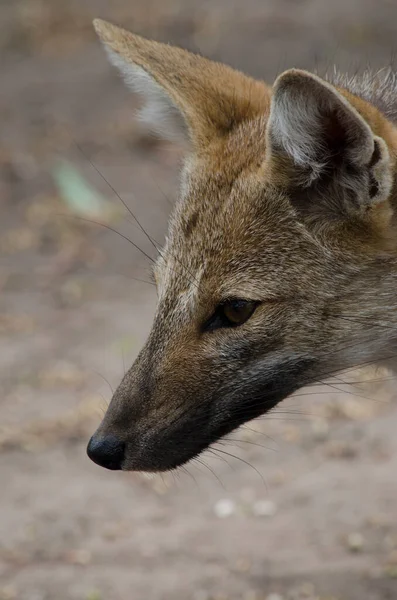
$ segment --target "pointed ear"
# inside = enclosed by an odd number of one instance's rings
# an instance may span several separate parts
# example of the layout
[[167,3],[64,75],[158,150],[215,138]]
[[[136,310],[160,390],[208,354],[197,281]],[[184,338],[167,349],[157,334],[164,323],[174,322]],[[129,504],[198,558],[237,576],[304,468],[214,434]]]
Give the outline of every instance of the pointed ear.
[[203,146],[216,136],[222,136],[245,119],[250,119],[264,111],[269,97],[269,92],[265,84],[256,81],[224,65],[216,63],[178,48],[145,39],[97,18],[94,26],[109,55],[111,62],[119,68],[129,86],[144,96],[146,104],[141,112],[141,118],[156,132],[163,136],[172,139],[188,136],[195,146]]
[[347,191],[356,204],[372,205],[387,199],[391,191],[392,174],[388,148],[383,139],[374,135],[370,126],[346,98],[332,85],[305,71],[288,70],[275,81],[267,130],[270,170],[275,178],[287,185],[293,187],[309,188],[318,184],[330,184],[342,194],[342,190]]

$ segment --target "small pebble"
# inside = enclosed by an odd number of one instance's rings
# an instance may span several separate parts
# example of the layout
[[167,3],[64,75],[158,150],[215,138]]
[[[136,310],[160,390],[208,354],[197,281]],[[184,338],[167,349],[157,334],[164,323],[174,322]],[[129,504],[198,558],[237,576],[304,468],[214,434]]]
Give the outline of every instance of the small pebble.
[[327,438],[329,431],[329,426],[328,422],[324,419],[317,419],[312,422],[312,429],[314,438],[319,441],[325,440]]
[[362,534],[358,532],[354,532],[348,535],[347,542],[348,547],[351,552],[358,552],[362,551],[365,542],[364,538]]
[[85,549],[75,549],[68,552],[66,558],[67,562],[71,564],[84,566],[88,565],[91,561],[91,552]]
[[260,500],[253,503],[252,510],[254,515],[260,517],[270,517],[275,515],[277,511],[277,506],[273,501],[269,500]]
[[325,445],[325,455],[329,458],[340,460],[342,459],[349,460],[356,458],[358,453],[358,447],[353,443],[345,441],[339,440],[333,440]]
[[214,507],[214,511],[215,515],[219,518],[227,518],[235,513],[236,507],[234,501],[230,499],[221,499],[216,503]]
[[284,430],[282,434],[284,440],[288,442],[293,444],[297,444],[301,441],[302,433],[299,427],[293,425],[289,425],[284,428]]

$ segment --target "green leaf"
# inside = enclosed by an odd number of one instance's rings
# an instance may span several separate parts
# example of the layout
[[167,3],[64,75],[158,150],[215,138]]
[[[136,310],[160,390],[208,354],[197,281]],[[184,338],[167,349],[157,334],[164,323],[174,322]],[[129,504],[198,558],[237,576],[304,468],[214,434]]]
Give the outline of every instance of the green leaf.
[[111,211],[111,204],[97,191],[93,188],[73,166],[66,162],[61,162],[54,168],[52,173],[55,183],[62,198],[68,207],[73,213],[88,217],[104,217]]

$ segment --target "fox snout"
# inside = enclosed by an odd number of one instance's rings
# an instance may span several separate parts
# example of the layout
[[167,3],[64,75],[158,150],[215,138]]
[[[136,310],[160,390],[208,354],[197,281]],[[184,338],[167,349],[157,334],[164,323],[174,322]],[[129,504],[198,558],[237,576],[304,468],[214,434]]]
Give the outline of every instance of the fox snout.
[[146,345],[129,371],[128,371],[114,394],[102,423],[88,444],[87,453],[92,460],[105,468],[142,471],[163,471],[175,468],[203,450],[210,440],[211,422],[210,403],[204,394],[200,394],[195,377],[198,363],[205,372],[203,361],[198,357],[195,368],[194,364],[189,367],[190,359],[186,358],[184,350],[175,356],[173,349],[177,342],[161,340],[161,335],[167,335],[167,328],[163,331],[157,331],[156,325]]
[[[174,397],[167,419],[160,416],[161,401],[158,401],[158,410],[150,399],[144,399],[139,394],[135,397],[121,398],[116,391],[104,420],[89,442],[87,449],[88,456],[100,466],[113,470],[126,470],[155,472],[171,470],[188,461],[202,451],[211,441],[211,416],[208,402],[194,408],[188,398]],[[137,414],[133,409],[133,404],[144,402],[148,409]],[[112,418],[116,411],[119,415],[118,419]]]
[[190,368],[185,361],[179,362],[173,356],[156,358],[161,365],[170,360],[168,368],[160,374],[153,364],[153,358],[144,350],[116,390],[102,423],[88,444],[87,453],[94,462],[108,469],[156,472],[174,469],[190,460],[243,423],[270,410],[280,401],[299,387],[312,364],[312,360],[293,357],[280,359],[275,367],[267,368],[255,356],[255,351],[243,369],[239,368],[240,357],[231,355],[227,365],[221,365],[220,356],[211,362],[200,357],[200,344],[198,344],[196,362],[192,351]]
[[[87,454],[96,464],[111,470],[121,470],[155,472],[171,470],[183,464],[201,452],[206,446],[205,440],[209,439],[205,433],[206,429],[205,423],[208,423],[208,416],[205,409],[196,412],[192,410],[180,424],[168,427],[164,426],[150,427],[146,430],[142,422],[137,421],[132,422],[128,432],[114,434],[115,428],[105,422],[92,437],[87,448]],[[199,435],[197,435],[197,427],[200,423]],[[128,419],[128,412],[125,418]]]

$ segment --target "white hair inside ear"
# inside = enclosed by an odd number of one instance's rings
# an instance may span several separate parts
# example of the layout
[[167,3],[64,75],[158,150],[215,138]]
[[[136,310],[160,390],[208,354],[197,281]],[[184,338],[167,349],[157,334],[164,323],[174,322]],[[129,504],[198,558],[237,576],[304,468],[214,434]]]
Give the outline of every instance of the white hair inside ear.
[[139,120],[143,123],[154,133],[160,137],[171,141],[182,142],[186,142],[188,137],[186,124],[181,113],[165,90],[156,82],[154,78],[141,67],[131,62],[124,60],[120,55],[104,45],[107,54],[111,63],[120,71],[127,86],[142,96],[144,103],[138,114]]
[[[310,168],[313,179],[317,178],[332,159],[328,146],[334,144],[341,146],[338,150],[359,168],[369,162],[374,148],[373,135],[369,126],[348,101],[332,86],[316,76],[306,72],[292,69],[282,74],[275,83],[268,128],[274,146],[284,150],[292,159],[297,166]],[[341,138],[333,140],[333,136]]]
[[292,69],[282,74],[275,82],[267,130],[269,145],[274,155],[287,157],[293,166],[291,170],[295,175],[295,181],[304,187],[309,187],[324,174],[329,184],[331,180],[341,188],[353,192],[357,203],[366,206],[385,201],[390,194],[392,183],[392,173],[388,148],[384,140],[374,134],[370,126],[351,103],[332,85],[309,73]]

